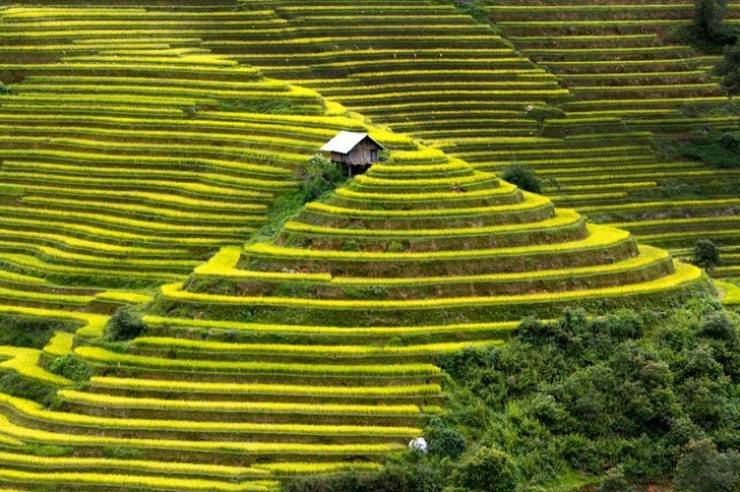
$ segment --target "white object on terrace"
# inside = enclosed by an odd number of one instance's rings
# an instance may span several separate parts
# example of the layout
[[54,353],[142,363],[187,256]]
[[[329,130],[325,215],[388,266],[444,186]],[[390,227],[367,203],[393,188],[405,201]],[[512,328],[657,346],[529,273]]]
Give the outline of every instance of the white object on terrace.
[[412,450],[420,452],[424,454],[428,453],[428,445],[426,439],[423,437],[419,437],[410,441],[408,447]]
[[319,150],[327,152],[333,152],[341,154],[347,154],[359,144],[365,137],[369,138],[380,147],[385,148],[366,133],[362,132],[341,131]]

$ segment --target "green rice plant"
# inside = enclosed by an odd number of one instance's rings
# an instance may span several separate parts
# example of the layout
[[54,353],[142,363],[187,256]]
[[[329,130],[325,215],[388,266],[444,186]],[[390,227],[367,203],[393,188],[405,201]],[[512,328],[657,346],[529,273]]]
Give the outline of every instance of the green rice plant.
[[119,363],[125,365],[152,367],[166,369],[205,370],[249,373],[284,374],[298,374],[322,376],[349,376],[358,375],[392,377],[397,376],[435,376],[440,373],[439,369],[431,364],[414,363],[389,365],[350,365],[328,364],[309,364],[230,361],[224,361],[172,359],[116,353],[97,347],[81,346],[74,349],[77,355],[91,362],[101,364],[114,364]]
[[82,311],[70,311],[22,306],[0,305],[0,313],[10,314],[22,316],[67,320],[79,322],[81,326],[76,333],[79,335],[93,337],[102,335],[103,328],[107,322],[108,316],[100,314],[90,313]]
[[[421,415],[420,408],[416,405],[387,405],[383,404],[373,405],[325,403],[320,404],[308,403],[279,403],[271,402],[190,400],[186,401],[178,400],[137,397],[133,398],[82,392],[73,390],[60,390],[58,396],[65,401],[82,405],[100,406],[110,408],[147,409],[165,411],[202,412],[217,412],[247,414],[327,415],[394,417],[416,417]],[[373,432],[371,428],[364,430],[353,428],[357,434]],[[413,435],[418,429],[405,429],[406,435]],[[381,432],[388,432],[383,428],[375,428]]]
[[422,286],[426,284],[466,284],[479,282],[515,280],[529,280],[552,279],[611,273],[616,275],[634,269],[639,270],[670,260],[670,255],[667,251],[647,246],[641,246],[639,255],[620,261],[604,265],[600,265],[510,273],[466,275],[450,275],[442,277],[375,278],[333,277],[332,284],[352,286],[359,285],[402,286]]
[[[477,216],[526,210],[551,207],[551,202],[547,197],[524,192],[522,196],[524,200],[516,204],[496,205],[484,207],[470,207],[435,209],[389,210],[382,210],[347,208],[320,202],[312,202],[306,205],[306,210],[331,215],[352,217],[383,218],[406,217],[434,217]],[[380,195],[381,200],[384,195]]]
[[[272,471],[268,465],[261,467],[233,466],[226,465],[143,460],[129,459],[124,460],[120,459],[73,457],[46,457],[6,452],[0,452],[0,463],[6,466],[21,466],[31,468],[41,468],[54,470],[77,469],[100,470],[104,471],[121,470],[137,473],[143,472],[164,475],[194,475],[230,478],[235,476],[242,478],[269,478]],[[338,463],[339,467],[344,463]]]
[[360,191],[347,187],[342,187],[335,190],[336,195],[342,197],[356,200],[377,201],[396,201],[401,202],[428,201],[432,202],[446,200],[474,199],[477,198],[483,199],[492,198],[514,194],[518,191],[515,186],[505,182],[500,182],[500,186],[483,189],[466,191],[464,195],[458,192],[419,192],[389,193],[381,191],[373,192],[366,192]]
[[397,346],[328,345],[266,344],[245,344],[172,338],[143,336],[133,340],[133,346],[160,350],[173,348],[186,351],[211,353],[217,357],[221,354],[253,354],[305,356],[330,359],[348,357],[424,356],[435,356],[439,354],[454,352],[468,348],[480,348],[500,344],[498,340],[492,341],[486,340],[480,341],[450,342],[419,345]]
[[267,470],[276,476],[284,476],[297,475],[301,476],[352,471],[352,472],[373,471],[378,469],[382,466],[378,463],[368,462],[329,462],[325,463],[311,462],[299,463],[301,462],[277,462],[255,465],[255,468]]
[[95,299],[94,296],[67,294],[62,294],[39,292],[0,287],[0,298],[8,300],[13,300],[44,304],[61,304],[73,306],[86,306]]
[[174,391],[180,393],[216,394],[276,396],[289,396],[319,398],[400,398],[437,396],[441,394],[441,388],[437,383],[399,386],[394,385],[384,386],[324,386],[306,385],[227,383],[167,380],[159,380],[102,376],[93,376],[90,381],[92,387],[113,390],[151,391],[165,393]]
[[283,230],[287,232],[321,236],[370,237],[392,238],[397,237],[412,237],[416,238],[427,237],[492,236],[531,231],[557,230],[577,224],[583,221],[579,214],[573,210],[564,209],[556,212],[553,218],[534,223],[512,224],[464,228],[434,229],[400,229],[394,230],[360,229],[339,228],[322,226],[317,226],[296,221],[290,221],[286,223]]
[[[100,447],[113,445],[122,447],[155,450],[175,450],[182,452],[236,453],[253,456],[278,454],[301,455],[332,455],[339,456],[346,455],[381,456],[391,452],[401,450],[405,446],[394,443],[368,444],[315,444],[256,442],[211,441],[190,441],[175,439],[122,438],[78,434],[66,434],[62,432],[53,432],[17,425],[4,416],[0,416],[0,424],[5,435],[33,442],[71,446],[83,446]],[[3,401],[9,397],[0,396]],[[30,402],[25,405],[37,405]]]
[[[0,397],[1,404],[27,419],[52,427],[62,425],[95,430],[111,430],[122,429],[144,431],[214,432],[218,433],[276,435],[315,436],[403,438],[417,436],[421,429],[404,426],[342,425],[331,425],[236,422],[202,421],[198,420],[121,418],[115,417],[101,417],[77,413],[52,411],[44,409],[37,403],[6,395]],[[214,401],[193,401],[189,408],[160,405],[156,403],[166,400],[148,399],[129,399],[104,395],[78,395],[74,392],[63,397],[78,404],[96,405],[105,402],[111,407],[156,409],[178,411],[220,411],[212,405],[219,403]],[[336,412],[346,415],[375,415],[371,409],[372,405],[358,406],[354,411],[351,405],[328,405],[313,412],[305,411],[307,415],[330,415]],[[419,416],[420,408],[412,405],[407,405],[399,408],[408,410],[394,413],[391,406],[378,406],[377,416]],[[258,408],[250,409],[245,408],[243,412],[276,414],[288,411],[289,404],[282,408],[277,404],[267,402]],[[431,412],[437,411],[432,407],[424,407],[424,411]],[[224,407],[223,412],[238,411]],[[105,439],[109,444],[116,440]],[[411,407],[416,408],[416,412],[411,412]],[[127,407],[125,401],[131,402]]]
[[170,284],[162,287],[162,294],[167,298],[183,302],[220,304],[225,305],[243,305],[306,309],[351,310],[405,310],[446,309],[514,304],[552,303],[603,298],[633,296],[679,289],[698,282],[701,278],[701,271],[693,266],[678,263],[675,267],[676,273],[649,281],[618,286],[575,290],[571,291],[510,295],[400,300],[353,300],[317,299],[282,297],[241,297],[224,295],[195,293],[180,290],[181,284]]
[[278,486],[277,482],[261,481],[233,483],[202,479],[190,479],[163,477],[147,475],[141,476],[125,474],[110,474],[87,472],[31,472],[4,468],[0,470],[0,479],[7,483],[50,484],[57,486],[68,486],[87,485],[145,488],[152,488],[162,490],[185,491],[253,492],[269,492],[277,490]]
[[61,331],[57,331],[47,344],[43,349],[43,353],[55,357],[60,357],[71,353],[74,342],[74,336],[73,334]]
[[[584,251],[602,248],[609,244],[622,243],[631,239],[628,232],[604,226],[589,223],[587,227],[588,237],[584,239],[575,241],[544,245],[535,245],[479,250],[389,253],[385,252],[352,252],[329,250],[312,250],[277,246],[272,244],[262,243],[256,243],[245,246],[245,254],[258,256],[300,259],[322,259],[336,261],[420,261],[487,258],[510,256],[523,256],[541,253],[549,253],[579,250]],[[167,287],[168,292],[176,287]]]
[[62,386],[71,384],[70,380],[47,371],[39,366],[39,358],[42,351],[32,349],[4,346],[0,346],[0,358],[6,359],[0,363],[0,368],[13,371],[22,376],[56,386]]
[[[126,270],[105,269],[98,267],[89,268],[60,265],[44,261],[34,256],[8,253],[0,253],[0,260],[35,271],[44,275],[54,274],[61,275],[77,275],[92,278],[105,276],[110,277],[121,277],[133,279],[156,279],[160,281],[174,281],[181,280],[185,274],[175,274],[153,270],[141,272]],[[45,301],[49,303],[59,302],[84,306],[95,300],[95,296],[72,296],[38,294],[34,300],[41,302]],[[8,290],[7,296],[12,298],[13,292]]]
[[192,327],[213,330],[232,330],[246,332],[290,334],[303,333],[328,335],[341,339],[342,335],[351,336],[386,336],[420,334],[447,334],[490,331],[499,331],[507,332],[516,328],[518,322],[466,323],[455,323],[446,325],[384,326],[365,327],[307,326],[291,324],[280,325],[274,324],[242,323],[244,322],[166,317],[147,315],[142,318],[149,326],[188,329]]

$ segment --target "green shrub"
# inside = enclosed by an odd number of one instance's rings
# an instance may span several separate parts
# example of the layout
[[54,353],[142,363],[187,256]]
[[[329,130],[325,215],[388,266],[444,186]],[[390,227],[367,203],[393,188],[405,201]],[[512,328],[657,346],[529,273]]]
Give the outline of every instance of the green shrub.
[[64,377],[73,381],[79,382],[88,380],[92,374],[92,371],[89,365],[83,360],[72,354],[68,354],[54,359],[49,363],[49,370],[53,373]]
[[464,436],[447,421],[438,417],[432,417],[427,424],[425,431],[425,436],[428,442],[428,451],[433,454],[454,458],[458,458],[465,451],[465,441]]
[[737,332],[729,317],[725,312],[720,311],[708,314],[701,326],[700,334],[706,337],[721,340],[727,341],[732,343],[736,342],[738,337]]
[[50,406],[54,404],[55,400],[56,388],[51,385],[23,377],[14,372],[7,372],[0,375],[0,392],[5,393],[9,395],[34,401],[46,406]]
[[454,484],[467,492],[513,492],[516,488],[518,477],[518,470],[514,462],[508,454],[496,449],[482,446],[468,459],[461,464],[453,473],[452,480]]
[[[670,478],[684,446],[692,439],[710,437],[722,450],[734,447],[740,438],[733,421],[736,416],[735,382],[740,376],[740,339],[735,322],[714,301],[698,299],[674,311],[669,317],[648,311],[639,313],[626,310],[595,318],[580,310],[569,310],[556,322],[525,320],[505,346],[493,351],[468,350],[441,358],[439,363],[451,379],[446,388],[449,400],[445,420],[486,447],[508,454],[515,467],[518,491],[540,486],[548,490],[561,482],[568,483],[571,471],[592,476],[592,482],[601,482],[602,490],[628,490],[632,483]],[[457,476],[457,490],[467,489]],[[605,470],[615,469],[609,476],[602,476]],[[463,454],[464,463],[472,458]]]
[[598,487],[598,492],[634,492],[635,488],[631,487],[627,480],[625,479],[623,471],[619,468],[612,468],[608,473],[606,477]]
[[526,191],[534,193],[541,193],[541,187],[534,171],[524,166],[515,165],[505,169],[502,174],[502,178],[507,181]]
[[0,331],[0,345],[8,345],[40,349],[44,347],[53,335],[55,331],[62,330],[70,331],[73,329],[72,324],[50,319],[38,318],[29,318],[10,315],[2,315],[0,318],[0,323],[3,327]]
[[[729,97],[740,95],[740,42],[736,41],[734,45],[725,47],[723,60],[716,66],[714,71],[716,75],[722,77],[721,85]],[[734,140],[735,151],[739,153],[737,139]]]
[[701,39],[711,42],[721,41],[726,34],[723,25],[727,10],[727,0],[695,0],[694,23],[694,29]]
[[701,161],[714,167],[728,169],[740,169],[740,139],[729,133],[711,132],[696,133],[686,140],[673,143],[674,150],[683,156],[692,159]]
[[333,190],[344,178],[341,167],[336,164],[327,158],[320,155],[314,155],[308,162],[304,172],[301,190],[304,197],[304,202],[313,201],[328,191]]
[[103,454],[106,458],[128,460],[142,459],[144,455],[141,450],[133,448],[120,447],[112,446],[107,446],[102,449]]
[[73,447],[53,445],[49,444],[39,444],[31,443],[24,446],[24,451],[32,455],[48,457],[58,457],[71,455],[74,451]]
[[721,260],[719,247],[712,241],[708,239],[701,239],[696,242],[693,253],[693,263],[703,268],[710,269],[720,264]]
[[443,492],[444,477],[440,475],[440,469],[423,459],[419,460],[388,464],[380,471],[368,473],[361,472],[336,474],[336,475],[300,478],[289,480],[283,486],[284,492]]
[[692,25],[677,27],[668,34],[666,41],[673,43],[689,43],[701,52],[716,54],[721,54],[723,48],[736,42],[740,31],[736,26],[728,25],[724,22],[727,11],[727,0],[695,0],[694,16]]
[[1,82],[0,83],[0,95],[6,94],[10,94],[11,92],[11,91],[10,87],[5,85]]
[[118,308],[109,321],[106,328],[106,332],[107,338],[113,341],[126,341],[134,339],[142,334],[146,327],[139,314],[133,310],[130,306],[123,306]]
[[715,444],[710,439],[703,439],[698,441],[693,441],[688,444],[676,466],[675,482],[676,492],[736,492],[740,486],[740,454],[735,450],[731,450],[724,453],[719,452]]

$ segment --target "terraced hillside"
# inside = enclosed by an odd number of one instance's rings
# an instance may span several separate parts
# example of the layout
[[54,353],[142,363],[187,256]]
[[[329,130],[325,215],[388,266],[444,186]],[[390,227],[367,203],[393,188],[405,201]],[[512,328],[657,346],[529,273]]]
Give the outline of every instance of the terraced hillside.
[[[63,412],[45,419],[96,423],[96,434],[110,440],[121,436],[122,425],[135,437],[126,443],[151,460],[155,445],[157,459],[207,460],[267,470],[276,478],[289,474],[325,472],[348,467],[370,468],[391,451],[403,449],[407,440],[420,435],[423,418],[440,412],[442,371],[433,363],[438,355],[462,349],[502,344],[523,314],[549,316],[574,303],[602,313],[607,308],[647,302],[680,303],[700,284],[700,270],[674,261],[665,251],[647,246],[638,247],[630,234],[606,226],[590,225],[572,209],[556,209],[547,198],[527,193],[431,148],[392,151],[391,158],[320,201],[309,203],[270,239],[249,241],[244,248],[228,246],[197,269],[188,281],[165,285],[145,316],[146,332],[126,346],[112,347],[98,340],[78,338],[70,350],[96,368],[90,387],[59,391]],[[161,435],[165,428],[174,441],[152,445],[145,438]],[[55,344],[62,351],[70,349],[71,337],[62,334]],[[79,425],[69,425],[69,431],[84,432]]]
[[[694,5],[690,2],[650,2],[628,1],[616,4],[598,0],[583,2],[561,1],[554,5],[525,0],[501,4],[490,0],[486,8],[493,22],[514,45],[533,60],[555,74],[574,97],[563,105],[570,119],[620,118],[630,129],[670,133],[700,128],[706,125],[730,128],[739,127],[737,110],[730,108],[714,77],[708,73],[718,57],[700,56],[691,47],[670,42],[671,31],[692,21]],[[630,193],[628,198],[601,204],[591,198],[575,201],[566,196],[561,203],[576,205],[595,220],[612,222],[630,230],[645,242],[671,248],[678,255],[688,255],[692,240],[708,236],[724,246],[725,265],[716,271],[718,276],[737,277],[740,266],[737,219],[737,173],[708,169],[694,162],[663,163],[651,164],[651,159],[638,155],[650,153],[644,146],[632,154],[628,167],[645,179],[645,189]],[[727,23],[740,24],[740,3],[730,1]],[[582,176],[590,171],[586,165],[572,169]],[[568,173],[557,173],[558,183],[571,179]],[[556,199],[560,193],[559,184],[551,193]]]
[[[664,132],[695,128],[700,124],[738,125],[737,114],[703,115],[712,106],[726,106],[727,100],[713,77],[708,72],[719,57],[701,56],[690,46],[672,43],[667,39],[678,26],[691,24],[694,13],[693,2],[675,1],[660,2],[624,1],[617,3],[596,0],[583,2],[561,1],[554,5],[532,0],[518,0],[504,4],[493,1],[486,2],[491,18],[509,40],[526,55],[555,74],[575,97],[563,106],[569,114],[580,117],[619,117],[632,128]],[[740,22],[740,3],[730,4],[728,10],[729,22]]]
[[[314,44],[262,2],[199,1],[155,2],[132,0],[124,4],[30,2],[0,10],[0,78],[12,91],[0,96],[3,218],[1,313],[69,320],[42,349],[0,346],[1,370],[47,386],[51,396],[34,401],[0,392],[0,486],[30,490],[44,486],[54,490],[173,490],[274,491],[284,477],[377,467],[386,455],[420,434],[424,417],[443,411],[437,355],[466,347],[502,344],[523,315],[553,316],[565,306],[583,305],[598,313],[617,305],[678,302],[703,285],[700,271],[651,246],[639,246],[628,232],[588,222],[575,210],[555,207],[551,199],[519,190],[478,165],[370,123],[315,91],[267,77],[247,63],[260,61],[268,76],[302,79],[316,88],[341,87],[343,78],[306,77],[314,68],[279,59],[290,42],[308,53]],[[390,158],[319,201],[309,203],[270,237],[251,235],[268,220],[268,208],[277,196],[296,187],[294,172],[336,129],[368,130],[391,150]],[[489,31],[447,5],[398,1],[392,11],[402,15],[446,16],[433,36],[470,28],[467,41],[489,55],[472,63],[486,80],[491,122],[499,102],[510,107],[565,94],[551,74],[527,61]],[[149,302],[143,335],[126,344],[103,338],[109,311],[120,303]],[[70,354],[90,365],[93,376],[81,384],[49,371]],[[442,47],[454,51],[466,67],[465,47],[429,37],[413,41],[427,43],[430,74]],[[516,149],[541,137],[507,136],[505,121],[489,130]],[[382,58],[415,38],[399,23]],[[520,90],[496,89],[490,77],[531,77]],[[362,58],[379,49],[354,39],[338,50]],[[409,99],[434,110],[449,103],[409,89]],[[410,47],[403,64],[384,61],[400,76],[413,55]],[[451,90],[449,102],[468,93]],[[460,143],[477,139],[459,132]]]
[[[505,31],[525,53],[517,52],[507,39],[455,9],[452,2],[371,0],[359,7],[348,1],[253,0],[240,2],[246,10],[266,14],[261,29],[236,33],[223,32],[206,36],[206,44],[214,50],[262,68],[265,72],[306,85],[397,130],[410,133],[486,171],[496,171],[513,164],[529,165],[546,181],[546,192],[558,203],[576,208],[595,220],[628,228],[643,242],[669,248],[679,256],[687,256],[697,238],[709,237],[722,245],[726,263],[716,274],[731,277],[737,275],[740,232],[737,225],[737,171],[717,170],[693,161],[665,162],[658,159],[651,144],[652,130],[676,131],[708,123],[723,125],[738,124],[737,115],[706,116],[701,107],[723,105],[716,82],[704,73],[713,59],[700,57],[684,46],[662,45],[655,26],[666,29],[687,22],[687,6],[678,3],[675,10],[644,2],[625,9],[610,23],[598,18],[600,13],[616,11],[607,4],[583,11],[599,20],[586,22],[573,37],[562,31],[578,17],[578,8],[566,3],[562,14],[555,5],[537,7],[531,20],[508,20],[526,8],[490,6],[493,21],[501,20]],[[649,78],[618,75],[608,79],[623,84],[599,89],[598,81],[573,85],[578,73],[571,76],[539,56],[548,45],[531,52],[526,42],[541,30],[543,38],[555,33],[570,40],[549,51],[574,63],[586,81],[593,61],[595,75],[661,68]],[[536,109],[546,103],[563,104],[567,117],[549,120],[545,131],[535,117]],[[604,33],[626,31],[631,37],[611,37],[595,53],[592,47],[601,25]],[[622,49],[644,42],[652,47],[618,55]],[[654,77],[668,77],[662,86]],[[739,10],[733,3],[732,14],[736,19]],[[544,63],[535,65],[526,55]]]
[[212,54],[186,29],[193,15],[218,22],[222,19],[204,12],[160,14],[155,21],[168,26],[167,16],[177,19],[178,29],[136,27],[147,14],[140,9],[58,8],[37,9],[17,7],[0,11],[3,46],[0,50],[0,78],[12,91],[0,98],[0,167],[3,240],[0,244],[1,298],[5,304],[99,310],[96,305],[137,298],[107,291],[116,288],[145,288],[180,279],[222,245],[239,244],[266,221],[268,207],[276,196],[295,187],[295,173],[311,153],[339,128],[361,128],[356,121],[333,115],[316,93],[261,76],[258,70]]

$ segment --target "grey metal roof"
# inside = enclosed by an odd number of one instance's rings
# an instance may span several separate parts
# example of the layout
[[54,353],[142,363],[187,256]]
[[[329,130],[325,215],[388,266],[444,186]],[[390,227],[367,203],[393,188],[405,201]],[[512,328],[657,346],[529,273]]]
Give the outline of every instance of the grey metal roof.
[[347,154],[358,144],[367,137],[380,147],[384,148],[381,144],[376,141],[366,133],[360,132],[341,131],[319,150],[327,152],[335,152],[341,154]]

